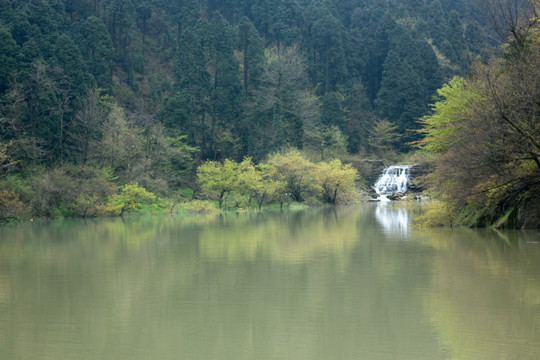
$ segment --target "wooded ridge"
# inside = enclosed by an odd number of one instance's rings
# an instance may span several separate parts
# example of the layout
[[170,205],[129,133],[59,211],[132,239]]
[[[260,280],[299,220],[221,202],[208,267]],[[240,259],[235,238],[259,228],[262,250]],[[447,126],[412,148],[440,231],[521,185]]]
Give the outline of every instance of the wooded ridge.
[[[229,0],[225,1],[205,0],[0,0],[0,195],[6,218],[32,216],[74,216],[73,203],[78,200],[104,204],[127,184],[135,184],[158,196],[171,197],[181,188],[199,191],[201,183],[197,181],[197,167],[205,162],[231,160],[239,164],[248,158],[256,165],[266,163],[270,157],[298,148],[307,159],[329,163],[336,157],[349,164],[359,158],[394,159],[415,149],[413,143],[422,139],[424,124],[417,120],[428,114],[437,89],[455,76],[463,76],[473,63],[487,63],[501,41],[508,41],[508,23],[526,18],[534,4],[526,1],[488,0],[479,2],[440,0],[375,1],[369,0]],[[527,44],[529,31],[516,22],[515,44]],[[497,3],[514,3],[509,13],[500,12]],[[77,191],[68,200],[69,186]],[[511,116],[506,116],[508,126],[515,122]],[[528,132],[528,138],[537,141],[536,134]]]

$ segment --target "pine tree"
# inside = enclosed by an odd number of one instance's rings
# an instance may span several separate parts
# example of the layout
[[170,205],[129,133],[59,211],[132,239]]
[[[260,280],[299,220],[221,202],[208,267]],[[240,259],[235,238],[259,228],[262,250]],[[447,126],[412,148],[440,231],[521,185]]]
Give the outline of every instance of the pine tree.
[[0,94],[4,93],[7,89],[13,72],[17,70],[18,66],[18,59],[20,56],[20,49],[19,47],[12,37],[10,31],[5,28],[0,26]]
[[86,61],[89,71],[94,77],[99,87],[109,87],[111,83],[111,63],[114,49],[110,35],[101,19],[91,16],[83,22],[76,24],[74,33],[74,37],[80,49],[82,57]]
[[259,87],[264,68],[264,44],[252,22],[246,17],[241,17],[238,27],[239,37],[239,45],[242,55],[242,60],[243,82],[244,92],[248,95]]
[[93,87],[93,84],[90,79],[90,75],[87,71],[87,67],[82,58],[81,52],[72,39],[64,33],[57,39],[54,50],[55,55],[54,59],[54,63],[63,69],[64,74],[67,76],[67,80],[69,83],[69,88],[74,91],[74,96],[80,96],[85,93],[87,88]]
[[330,14],[326,13],[314,22],[311,30],[313,42],[313,53],[314,81],[317,84],[322,84],[321,89],[323,94],[329,91],[335,91],[337,84],[342,83],[347,75],[347,69],[345,63],[344,38],[344,30],[340,22]]
[[456,10],[452,10],[449,15],[448,22],[448,30],[447,37],[448,41],[451,45],[454,52],[456,56],[456,60],[459,65],[463,64],[464,56],[465,45],[464,40],[464,29],[459,15]]
[[447,32],[447,24],[445,15],[443,9],[439,0],[433,0],[428,6],[427,18],[426,19],[430,33],[432,39],[437,46],[441,44],[445,40]]
[[342,100],[343,102],[343,97],[340,93],[334,92],[330,92],[322,97],[322,106],[321,117],[322,123],[328,126],[336,125],[339,129],[344,130],[345,127]]
[[194,31],[188,29],[183,32],[179,42],[178,56],[175,67],[176,81],[174,98],[170,99],[161,113],[161,116],[168,127],[179,130],[187,135],[190,144],[200,146],[204,157],[209,152],[211,135],[210,128],[210,75],[206,67],[206,59],[200,39]]
[[405,133],[406,131],[417,127],[415,121],[425,113],[427,106],[422,99],[421,79],[410,64],[400,59],[394,51],[390,51],[384,65],[383,78],[381,82],[381,88],[375,101],[377,113],[382,117],[396,123],[400,132]]
[[242,131],[238,127],[241,114],[241,102],[242,88],[239,77],[239,65],[234,53],[234,32],[232,27],[221,14],[215,13],[209,25],[207,37],[208,51],[207,59],[211,77],[211,146],[209,150],[209,157],[215,159],[221,158],[228,154],[232,155],[236,153],[238,135]]

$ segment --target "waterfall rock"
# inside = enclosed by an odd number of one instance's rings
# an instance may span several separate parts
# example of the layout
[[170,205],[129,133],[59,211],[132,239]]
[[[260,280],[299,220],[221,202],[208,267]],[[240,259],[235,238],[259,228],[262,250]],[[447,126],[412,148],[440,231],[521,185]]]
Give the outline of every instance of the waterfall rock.
[[407,192],[410,180],[410,170],[414,165],[394,165],[384,169],[382,174],[373,187],[380,201],[389,201],[403,196]]

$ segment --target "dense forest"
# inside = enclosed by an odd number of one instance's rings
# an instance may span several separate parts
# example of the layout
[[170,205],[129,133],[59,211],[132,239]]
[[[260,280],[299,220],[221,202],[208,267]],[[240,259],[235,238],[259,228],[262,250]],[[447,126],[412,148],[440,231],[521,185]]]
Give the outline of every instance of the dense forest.
[[519,227],[540,228],[540,34],[538,20],[540,2],[536,1],[525,12],[525,16],[519,17],[513,8],[505,8],[495,27],[507,38],[502,56],[492,58],[485,64],[477,63],[469,69],[467,76],[455,78],[438,90],[439,100],[433,106],[432,112],[421,120],[424,126],[421,131],[426,136],[418,143],[422,148],[435,155],[433,172],[430,177],[432,191],[442,202],[435,206],[428,221],[436,220],[441,224],[450,225],[454,223],[472,226]]
[[[103,202],[127,184],[137,184],[156,195],[169,196],[180,188],[200,189],[195,168],[205,161],[239,161],[248,158],[256,164],[265,162],[274,153],[295,147],[313,161],[359,158],[383,159],[413,150],[424,135],[418,119],[430,113],[438,89],[455,76],[464,76],[472,64],[486,63],[508,36],[492,25],[506,16],[488,1],[442,0],[221,0],[0,0],[0,195],[4,217],[77,215],[75,204]],[[527,2],[515,1],[515,16]]]

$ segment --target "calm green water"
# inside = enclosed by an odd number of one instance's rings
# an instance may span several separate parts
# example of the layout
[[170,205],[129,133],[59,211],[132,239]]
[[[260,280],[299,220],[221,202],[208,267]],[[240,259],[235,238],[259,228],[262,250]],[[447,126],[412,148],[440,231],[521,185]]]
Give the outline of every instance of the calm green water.
[[249,214],[151,217],[25,224],[0,228],[0,359],[190,359],[308,360],[351,359],[540,359],[540,243],[539,232],[511,232],[438,230],[414,231],[408,224],[408,212],[388,205]]

